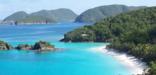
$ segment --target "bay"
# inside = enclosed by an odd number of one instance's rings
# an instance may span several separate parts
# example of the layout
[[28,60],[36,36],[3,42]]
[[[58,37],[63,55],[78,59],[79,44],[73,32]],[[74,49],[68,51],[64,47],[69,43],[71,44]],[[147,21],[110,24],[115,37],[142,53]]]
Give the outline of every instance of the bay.
[[12,45],[15,46],[19,44],[23,44],[27,43],[29,44],[33,44],[37,41],[42,40],[47,41],[54,45],[58,48],[62,48],[64,50],[54,52],[38,53],[31,51],[19,51],[15,50],[5,51],[0,51],[0,75],[130,75],[130,72],[128,68],[127,68],[113,57],[106,54],[92,51],[91,48],[100,46],[107,45],[107,43],[67,43],[59,42],[60,39],[64,37],[62,36],[67,32],[83,26],[88,24],[82,23],[61,23],[59,24],[45,24],[39,25],[41,24],[33,25],[21,25],[17,26],[7,25],[0,25],[0,39],[8,42]]

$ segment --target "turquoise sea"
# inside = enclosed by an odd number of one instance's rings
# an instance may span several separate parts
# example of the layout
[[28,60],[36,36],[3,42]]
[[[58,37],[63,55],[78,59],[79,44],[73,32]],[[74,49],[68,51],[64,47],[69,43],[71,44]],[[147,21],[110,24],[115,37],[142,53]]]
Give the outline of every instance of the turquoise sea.
[[63,50],[62,51],[50,52],[42,53],[38,53],[30,51],[19,51],[15,50],[5,51],[0,51],[0,75],[130,75],[130,72],[128,68],[127,68],[113,57],[105,54],[103,53],[98,53],[90,50],[90,48],[95,47],[106,45],[108,43],[67,43],[59,42],[60,39],[63,38],[64,33],[65,33],[79,27],[81,27],[87,24],[81,23],[62,23],[58,24],[36,25],[22,25],[18,26],[6,25],[0,25],[0,39],[8,42],[14,46],[18,44],[25,43],[33,44],[35,42],[39,40],[43,40],[48,41],[53,44],[58,48],[62,48]]

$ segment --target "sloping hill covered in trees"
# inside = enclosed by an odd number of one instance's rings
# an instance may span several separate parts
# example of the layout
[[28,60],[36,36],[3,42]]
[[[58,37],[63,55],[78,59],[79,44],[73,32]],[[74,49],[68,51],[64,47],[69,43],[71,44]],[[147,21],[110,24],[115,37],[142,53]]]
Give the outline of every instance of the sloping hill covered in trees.
[[97,7],[87,10],[78,16],[75,21],[78,22],[94,22],[92,23],[97,22],[103,20],[103,19],[111,16],[115,16],[121,13],[124,13],[130,11],[139,9],[144,8],[146,7],[142,6],[132,6],[118,5],[107,5],[103,6]]
[[117,16],[107,18],[100,22],[99,22],[92,26],[86,26],[75,30],[67,33],[67,35],[66,33],[63,40],[62,38],[62,41],[69,42],[69,41],[76,42],[91,42],[89,41],[98,42],[111,42],[111,45],[107,47],[112,48],[117,50],[120,52],[125,52],[138,58],[142,60],[143,61],[147,62],[150,67],[149,74],[150,75],[155,75],[156,73],[156,7],[150,7],[148,8],[147,8],[130,12],[121,14]]
[[29,14],[27,14],[27,13],[23,11],[17,12],[9,16],[2,21],[8,22],[13,21],[17,21],[19,23],[41,23],[46,22],[50,23],[61,22],[74,22],[74,21],[77,16],[74,12],[68,9],[67,9],[61,8],[63,9],[49,10],[43,10]]

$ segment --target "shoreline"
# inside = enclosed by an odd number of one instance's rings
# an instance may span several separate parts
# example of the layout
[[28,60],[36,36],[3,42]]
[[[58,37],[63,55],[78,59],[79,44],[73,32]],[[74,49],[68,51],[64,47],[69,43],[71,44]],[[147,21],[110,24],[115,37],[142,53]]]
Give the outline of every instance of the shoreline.
[[126,67],[131,73],[133,75],[143,74],[145,69],[147,69],[148,68],[145,63],[141,61],[133,56],[131,56],[125,53],[120,53],[112,49],[107,49],[106,46],[108,45],[102,45],[104,46],[93,47],[90,49],[96,51],[94,52],[99,52],[112,56],[114,58]]

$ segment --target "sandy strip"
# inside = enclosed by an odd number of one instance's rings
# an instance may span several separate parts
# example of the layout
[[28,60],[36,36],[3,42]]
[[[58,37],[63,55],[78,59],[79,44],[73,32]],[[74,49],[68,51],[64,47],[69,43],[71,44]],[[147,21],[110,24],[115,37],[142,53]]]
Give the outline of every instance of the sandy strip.
[[89,50],[91,50],[95,52],[100,52],[110,55],[116,59],[120,62],[126,67],[130,70],[131,74],[135,75],[138,74],[143,74],[143,70],[147,68],[147,65],[146,67],[145,63],[142,62],[135,58],[135,57],[127,55],[128,54],[123,53],[119,53],[114,51],[115,50],[110,50],[106,49],[106,45],[102,46],[96,47],[94,47]]

